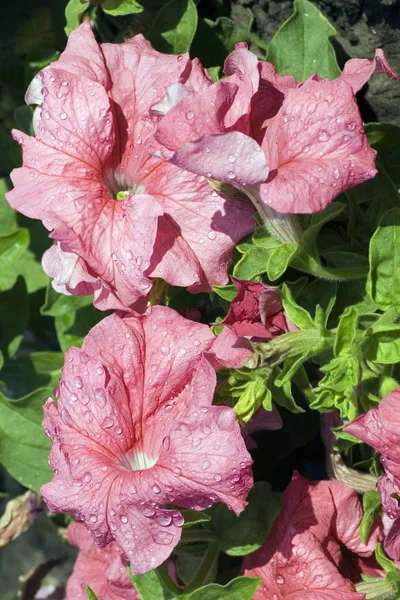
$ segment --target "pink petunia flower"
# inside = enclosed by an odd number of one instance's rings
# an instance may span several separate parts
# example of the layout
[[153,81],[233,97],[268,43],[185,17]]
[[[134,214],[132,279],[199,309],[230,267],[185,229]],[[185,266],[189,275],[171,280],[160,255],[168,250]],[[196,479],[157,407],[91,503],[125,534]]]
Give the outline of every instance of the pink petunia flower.
[[35,77],[26,94],[27,104],[38,104],[34,116],[35,138],[14,130],[14,137],[23,147],[23,167],[12,172],[14,188],[6,197],[16,210],[30,217],[42,220],[55,242],[45,255],[43,263],[46,272],[54,277],[56,290],[72,294],[95,294],[95,305],[101,309],[133,309],[143,312],[152,278],[161,278],[173,285],[185,287],[192,292],[209,291],[214,284],[223,285],[228,281],[227,266],[235,243],[254,229],[253,208],[246,203],[224,197],[211,189],[204,178],[182,170],[156,157],[162,147],[153,137],[164,108],[167,87],[170,94],[170,101],[209,87],[213,82],[196,59],[191,62],[188,55],[164,55],[154,51],[141,34],[122,44],[97,44],[89,24],[85,22],[70,35],[66,49],[57,62],[44,69]]
[[244,559],[243,570],[245,575],[262,577],[263,582],[254,596],[254,600],[278,600],[293,598],[297,600],[363,600],[364,594],[357,593],[352,582],[343,575],[343,567],[348,570],[348,561],[351,552],[363,558],[371,556],[380,534],[379,530],[374,530],[367,544],[363,544],[359,537],[358,527],[362,516],[362,508],[355,492],[343,484],[333,481],[322,481],[312,484],[296,473],[282,496],[283,507],[273,526],[269,537],[260,549]]
[[184,519],[179,511],[169,505],[200,510],[222,501],[238,514],[244,509],[246,496],[253,484],[250,459],[232,408],[212,405],[217,367],[240,367],[251,354],[247,340],[239,339],[228,327],[216,338],[207,326],[189,321],[167,307],[155,306],[142,317],[107,317],[90,331],[81,350],[73,348],[67,352],[61,380],[55,394],[57,405],[50,398],[46,401],[44,427],[53,442],[50,459],[54,474],[52,481],[42,487],[42,493],[51,511],[70,513],[94,534],[97,545],[104,546],[115,540],[130,560],[133,573],[144,573],[158,566],[169,556],[179,540]]
[[381,462],[385,470],[385,474],[379,478],[377,488],[381,496],[382,505],[387,517],[384,521],[385,533],[384,548],[388,555],[396,561],[400,561],[400,505],[398,499],[400,495],[400,432],[399,428],[400,420],[400,388],[395,390],[382,399],[377,408],[372,409],[345,426],[344,430],[368,444],[377,451],[381,453]]
[[373,73],[386,73],[392,80],[396,78],[381,50],[377,50],[373,61],[354,59],[347,62],[341,76],[333,81],[315,75],[303,83],[297,84],[293,77],[278,75],[271,64],[259,61],[242,42],[226,60],[224,70],[227,77],[195,95],[190,95],[180,101],[167,113],[158,126],[157,138],[172,152],[168,157],[170,162],[192,172],[233,185],[246,192],[262,215],[265,206],[281,213],[314,213],[323,209],[341,192],[374,176],[376,172],[374,164],[375,152],[368,144],[354,94],[365,84]]
[[232,327],[238,336],[243,336],[261,339],[270,339],[289,331],[289,326],[282,307],[281,294],[279,288],[261,283],[240,280],[235,277],[231,278],[237,290],[237,294],[231,304],[228,314],[221,323]]
[[83,524],[74,522],[68,526],[67,534],[69,543],[80,548],[74,567],[73,572],[67,583],[66,592],[66,600],[86,600],[85,587],[89,586],[94,592],[99,600],[140,600],[139,594],[135,591],[127,573],[125,557],[115,542],[111,543],[105,548],[99,548],[94,544],[93,537]]

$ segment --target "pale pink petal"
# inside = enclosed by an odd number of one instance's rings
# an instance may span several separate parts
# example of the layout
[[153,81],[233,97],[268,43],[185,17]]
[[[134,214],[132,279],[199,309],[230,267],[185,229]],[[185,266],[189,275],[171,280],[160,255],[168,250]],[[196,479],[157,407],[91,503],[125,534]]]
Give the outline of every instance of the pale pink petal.
[[178,102],[190,95],[191,92],[184,85],[180,83],[176,83],[166,88],[166,93],[163,99],[159,102],[151,106],[151,113],[159,115],[164,115],[168,113]]
[[42,493],[52,510],[61,510],[83,521],[94,535],[98,544],[103,546],[114,539],[129,558],[134,573],[144,573],[164,562],[180,539],[183,517],[178,511],[162,508],[169,503],[196,509],[206,508],[218,501],[227,503],[237,514],[244,509],[248,492],[252,484],[251,459],[246,450],[232,408],[211,406],[216,380],[213,363],[239,367],[250,353],[231,331],[216,338],[207,326],[188,321],[167,307],[155,306],[145,316],[122,319],[115,314],[101,321],[86,337],[82,350],[72,348],[67,354],[60,385],[56,392],[57,406],[50,400],[46,403],[44,428],[53,441],[50,461],[55,473],[52,482],[43,486]]
[[170,162],[182,168],[206,177],[233,184],[248,185],[259,183],[267,179],[269,168],[264,154],[258,143],[250,137],[240,132],[233,131],[228,133],[218,134],[206,134],[198,140],[193,142],[187,142],[175,153]]
[[98,280],[89,273],[85,261],[64,245],[56,242],[45,252],[42,258],[42,265],[44,272],[52,278],[52,286],[56,291],[67,295],[74,294],[83,296],[92,294],[98,286]]
[[288,91],[278,114],[269,124],[262,146],[270,167],[270,173],[267,181],[261,185],[260,192],[263,201],[279,212],[286,213],[313,213],[321,210],[341,192],[374,176],[376,172],[374,161],[376,152],[369,147],[363,128],[357,105],[350,87],[343,81],[315,81],[311,79],[299,87]]
[[358,92],[368,81],[373,74],[382,73],[386,74],[391,79],[397,79],[396,73],[391,69],[382,49],[376,49],[374,58],[371,62],[367,59],[351,59],[347,61],[341,74],[340,78],[350,85],[354,93]]

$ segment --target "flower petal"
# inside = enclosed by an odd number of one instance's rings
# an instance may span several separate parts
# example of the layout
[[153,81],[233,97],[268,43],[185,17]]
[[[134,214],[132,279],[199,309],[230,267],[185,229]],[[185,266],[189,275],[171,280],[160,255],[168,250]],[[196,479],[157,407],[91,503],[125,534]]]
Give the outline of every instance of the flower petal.
[[348,83],[352,88],[354,93],[358,92],[368,81],[373,74],[384,73],[391,79],[395,80],[397,77],[396,73],[391,69],[382,49],[376,49],[374,58],[371,62],[367,59],[351,59],[346,62],[340,78]]
[[374,176],[376,172],[374,165],[375,151],[369,147],[363,128],[357,105],[351,87],[342,80],[331,81],[327,80],[316,81],[311,79],[298,88],[288,90],[281,109],[275,118],[270,121],[262,146],[271,170],[268,180],[260,186],[261,199],[280,213],[313,213],[321,210],[341,192]]

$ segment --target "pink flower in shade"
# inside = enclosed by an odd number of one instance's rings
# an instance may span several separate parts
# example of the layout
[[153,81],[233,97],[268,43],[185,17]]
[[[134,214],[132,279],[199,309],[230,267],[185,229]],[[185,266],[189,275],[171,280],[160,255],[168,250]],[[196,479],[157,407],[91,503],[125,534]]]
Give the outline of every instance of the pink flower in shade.
[[70,544],[78,547],[79,551],[72,574],[67,582],[66,593],[66,600],[87,600],[85,590],[87,585],[93,590],[99,600],[140,600],[139,594],[135,591],[127,573],[125,557],[115,542],[111,543],[105,548],[99,548],[94,544],[93,537],[83,524],[74,522],[69,525],[67,532]]
[[341,192],[374,176],[376,172],[374,164],[375,152],[368,144],[354,94],[366,83],[372,74],[383,72],[393,79],[397,77],[391,70],[381,50],[377,50],[373,61],[354,59],[347,62],[341,76],[333,81],[315,75],[303,83],[297,84],[293,77],[277,75],[271,64],[259,61],[247,48],[245,44],[238,44],[235,51],[227,58],[224,69],[227,77],[194,95],[184,98],[169,111],[158,126],[157,138],[172,152],[168,157],[172,163],[192,172],[214,179],[232,184],[246,192],[261,212],[263,204],[281,213],[313,213],[322,210]]
[[97,44],[88,23],[84,23],[70,35],[66,49],[58,61],[41,71],[32,82],[26,94],[26,103],[39,105],[34,114],[35,138],[14,130],[14,136],[23,147],[23,167],[12,172],[14,188],[6,198],[15,209],[32,218],[41,219],[56,243],[45,254],[43,263],[47,273],[54,277],[56,290],[73,294],[94,293],[97,308],[145,310],[144,299],[151,286],[151,278],[162,278],[173,285],[187,287],[191,292],[208,291],[211,285],[228,283],[227,266],[235,243],[254,229],[253,208],[238,200],[228,199],[213,191],[203,178],[182,170],[156,157],[162,147],[154,138],[156,127],[168,102],[211,86],[212,82],[197,60],[191,61],[188,55],[164,55],[154,51],[141,34],[122,44]]
[[232,280],[237,290],[237,294],[230,306],[228,314],[222,322],[232,327],[238,336],[242,336],[265,339],[270,339],[276,337],[290,330],[282,308],[281,294],[280,290],[276,287],[250,281],[242,281],[232,276]]
[[203,509],[222,501],[238,514],[244,509],[248,492],[252,486],[251,459],[245,447],[232,408],[212,405],[216,379],[215,368],[239,367],[251,354],[247,340],[239,339],[228,327],[216,338],[207,326],[189,321],[167,307],[155,306],[142,317],[121,318],[115,315],[106,318],[90,331],[81,350],[73,348],[67,352],[61,380],[56,393],[57,405],[49,398],[45,405],[44,428],[53,441],[50,460],[54,473],[52,481],[41,488],[50,510],[70,514],[84,523],[93,534],[98,545],[103,546],[115,540],[130,560],[133,573],[144,573],[158,566],[168,557],[180,539],[183,520],[182,513],[166,505],[172,504],[193,509]]
[[397,561],[400,561],[400,505],[398,499],[400,495],[400,388],[395,390],[382,399],[377,408],[372,409],[345,426],[344,430],[368,444],[381,454],[381,461],[385,470],[385,474],[379,478],[377,488],[381,496],[382,504],[387,517],[384,522],[386,535],[384,543],[385,550],[389,556]]
[[358,528],[362,515],[362,508],[355,492],[341,483],[332,481],[321,481],[317,483],[311,483],[296,473],[282,497],[283,507],[272,528],[270,535],[262,547],[256,552],[246,557],[243,566],[243,571],[245,575],[262,577],[263,582],[254,596],[254,600],[281,600],[285,598],[296,600],[363,600],[365,595],[356,592],[353,583],[342,574],[343,548],[362,557],[368,557],[372,554],[379,535],[379,530],[374,531],[367,545],[363,544],[359,537]]

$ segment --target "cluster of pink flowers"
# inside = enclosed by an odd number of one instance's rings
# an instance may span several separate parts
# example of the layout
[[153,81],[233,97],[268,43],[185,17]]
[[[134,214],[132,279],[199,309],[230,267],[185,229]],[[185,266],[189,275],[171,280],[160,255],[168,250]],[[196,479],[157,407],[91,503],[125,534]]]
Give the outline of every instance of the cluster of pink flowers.
[[[42,220],[55,244],[43,255],[43,268],[52,278],[55,289],[65,294],[90,295],[98,308],[118,310],[91,330],[80,349],[68,350],[59,387],[45,405],[44,428],[53,441],[50,460],[55,476],[41,491],[51,511],[68,513],[85,525],[73,524],[68,533],[81,552],[67,591],[68,599],[83,597],[83,585],[92,585],[100,600],[136,599],[122,566],[126,557],[135,575],[147,572],[166,560],[180,540],[184,518],[176,506],[200,510],[220,501],[240,514],[253,483],[250,458],[232,408],[212,405],[217,369],[241,367],[252,353],[246,337],[270,339],[293,327],[283,314],[279,290],[259,283],[234,281],[239,293],[217,338],[207,326],[184,318],[168,307],[145,308],[154,277],[196,293],[228,282],[228,266],[235,244],[255,228],[254,212],[309,213],[323,209],[340,192],[375,175],[374,152],[367,143],[354,95],[375,71],[394,76],[379,49],[374,60],[350,60],[338,80],[332,81],[315,76],[300,85],[292,77],[278,75],[271,64],[260,61],[242,44],[226,59],[225,78],[215,84],[197,60],[155,52],[141,35],[121,44],[98,44],[87,22],[71,33],[65,53],[36,76],[26,94],[27,103],[37,105],[34,114],[35,137],[13,132],[23,149],[23,166],[12,173],[14,188],[7,196],[11,206],[27,216]],[[341,544],[363,558],[372,552],[356,536],[360,510],[355,495],[327,481],[313,487],[297,476],[284,496],[284,507],[266,548],[245,561],[245,573],[262,575],[265,583],[256,598],[281,598],[291,594],[307,564],[306,584],[319,590],[317,577],[329,577],[329,589],[340,589],[347,600],[362,598],[340,570]],[[209,178],[233,186],[240,194],[229,196],[209,186]],[[352,523],[337,519],[338,502],[353,506]],[[334,592],[319,592],[318,598],[337,598]],[[279,414],[268,428],[280,427]],[[388,467],[388,476],[393,484],[394,470]]]

